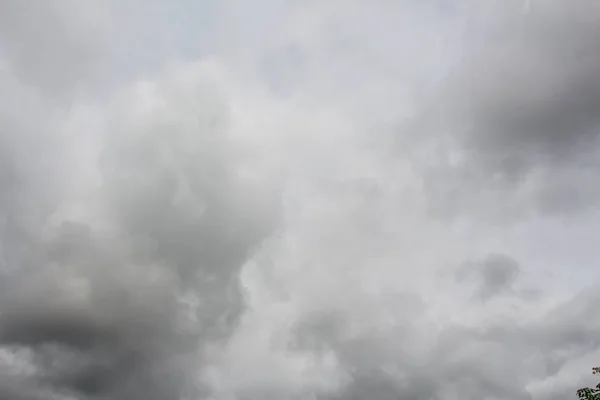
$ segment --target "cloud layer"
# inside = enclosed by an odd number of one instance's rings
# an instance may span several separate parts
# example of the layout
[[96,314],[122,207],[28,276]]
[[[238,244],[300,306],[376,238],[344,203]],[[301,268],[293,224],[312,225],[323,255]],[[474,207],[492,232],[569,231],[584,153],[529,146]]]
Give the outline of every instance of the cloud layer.
[[321,399],[555,399],[573,397],[578,386],[594,384],[587,373],[600,357],[596,255],[598,144],[596,108],[600,62],[593,47],[600,32],[600,11],[593,1],[377,2],[377,7],[361,2],[186,2],[77,2],[61,0],[53,7],[8,0],[0,6],[0,397],[23,399]]

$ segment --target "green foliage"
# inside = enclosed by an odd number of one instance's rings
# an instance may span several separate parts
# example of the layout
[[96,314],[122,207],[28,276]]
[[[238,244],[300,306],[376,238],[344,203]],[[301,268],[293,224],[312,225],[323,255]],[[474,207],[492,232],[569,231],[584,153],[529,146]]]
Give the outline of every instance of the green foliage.
[[[600,400],[600,383],[595,387],[597,388],[582,388],[578,390],[577,389],[577,394],[580,400]],[[591,370],[593,370],[593,374],[600,374],[600,367],[596,367]]]

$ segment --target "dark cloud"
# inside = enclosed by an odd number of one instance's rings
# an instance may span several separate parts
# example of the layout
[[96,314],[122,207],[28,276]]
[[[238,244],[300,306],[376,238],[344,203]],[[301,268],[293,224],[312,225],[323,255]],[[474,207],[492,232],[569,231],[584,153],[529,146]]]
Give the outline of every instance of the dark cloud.
[[[20,2],[7,2],[0,6],[0,47],[3,65],[0,75],[3,89],[0,99],[0,280],[0,350],[15,357],[0,370],[0,397],[27,399],[47,398],[172,399],[200,395],[201,387],[196,383],[205,343],[225,338],[232,332],[244,306],[239,280],[240,268],[276,223],[277,201],[268,188],[239,177],[236,161],[229,155],[227,105],[203,70],[186,74],[204,81],[181,81],[182,70],[167,73],[155,94],[160,105],[137,114],[136,106],[148,98],[132,89],[133,102],[120,102],[106,112],[112,136],[84,130],[96,128],[87,123],[75,140],[69,134],[78,111],[62,102],[95,79],[104,44],[101,10],[91,3],[82,11],[80,3],[67,1],[41,8]],[[101,164],[94,150],[89,159],[78,158],[86,140],[93,144],[102,143]],[[100,187],[80,183],[95,176],[87,172],[96,170],[103,180]],[[72,193],[86,192],[93,200],[83,205]],[[87,210],[82,218],[68,215],[72,206]],[[26,364],[31,373],[20,372],[17,364]]]
[[[594,49],[600,35],[600,8],[592,1],[571,2],[560,0],[533,2],[526,10],[517,2],[495,2],[472,13],[473,20],[461,62],[449,76],[444,89],[436,93],[436,99],[421,121],[408,129],[416,135],[444,138],[445,144],[438,143],[437,160],[427,160],[428,189],[431,193],[434,210],[446,215],[482,208],[482,213],[489,213],[494,208],[504,216],[534,212],[557,214],[570,213],[595,207],[599,195],[588,176],[597,176],[599,166],[597,160],[600,147],[600,121],[597,114],[600,92],[597,77],[600,72],[600,59]],[[434,199],[443,193],[454,199],[456,203],[440,204]],[[526,200],[518,199],[520,190],[527,191]],[[500,193],[507,190],[515,192],[517,197]]]
[[596,115],[600,90],[595,78],[600,70],[600,59],[592,49],[600,34],[597,23],[600,13],[597,4],[587,1],[574,4],[562,1],[536,3],[527,14],[514,9],[496,16],[500,21],[473,57],[469,57],[465,69],[461,71],[455,94],[465,99],[464,121],[468,130],[468,144],[473,145],[474,157],[515,158],[504,167],[509,169],[512,162],[535,163],[577,159],[578,154],[595,146],[598,134],[598,119]]
[[[151,398],[177,398],[185,386],[181,351],[182,347],[193,348],[184,335],[178,335],[176,331],[176,303],[172,294],[157,296],[154,292],[146,293],[132,285],[120,282],[104,288],[95,281],[89,305],[80,304],[81,300],[61,299],[70,295],[63,286],[70,276],[58,276],[60,270],[36,283],[32,277],[22,278],[22,285],[14,284],[14,289],[3,295],[3,312],[0,324],[2,333],[0,337],[3,346],[27,348],[35,352],[34,365],[40,371],[29,380],[29,386],[41,385],[68,393],[79,398],[98,395],[113,398],[128,398],[140,396]],[[58,279],[54,286],[49,279]]]
[[499,254],[492,254],[480,261],[467,263],[457,271],[457,277],[459,281],[470,280],[475,280],[477,287],[477,296],[484,300],[487,300],[497,295],[504,293],[510,293],[514,291],[513,285],[518,277],[520,270],[519,264],[513,259],[505,255]]
[[[240,269],[277,222],[277,199],[267,186],[239,177],[237,161],[229,155],[227,105],[199,69],[200,81],[179,82],[182,70],[167,74],[157,93],[158,104],[137,115],[129,102],[118,103],[111,120],[111,135],[105,136],[98,170],[103,182],[92,190],[95,204],[86,204],[91,220],[63,217],[57,211],[74,200],[67,197],[70,186],[58,178],[71,175],[69,161],[50,139],[51,147],[34,142],[54,133],[44,112],[38,121],[21,120],[7,112],[0,124],[14,128],[4,133],[3,151],[11,156],[3,158],[1,201],[2,291],[0,302],[0,349],[34,354],[24,362],[36,371],[28,377],[8,368],[7,376],[0,375],[0,396],[28,399],[44,398],[179,399],[183,396],[199,396],[202,390],[196,379],[201,369],[203,345],[229,337],[245,307],[239,280]],[[133,88],[134,106],[147,98]],[[46,163],[36,166],[37,145]],[[26,134],[22,138],[15,134],[19,128]],[[21,140],[35,140],[29,146]],[[100,160],[88,160],[94,165]]]

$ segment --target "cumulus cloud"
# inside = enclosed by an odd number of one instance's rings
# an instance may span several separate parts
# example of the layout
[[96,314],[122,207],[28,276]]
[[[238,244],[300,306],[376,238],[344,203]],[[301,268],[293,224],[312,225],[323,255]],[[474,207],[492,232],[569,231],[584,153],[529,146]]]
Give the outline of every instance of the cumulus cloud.
[[593,48],[600,12],[592,1],[390,2],[273,2],[138,2],[61,2],[52,7],[8,0],[0,9],[0,396],[21,399],[324,399],[557,399],[575,395],[575,388],[593,383],[586,374],[598,362],[597,269],[596,155],[595,72],[597,61]]
[[[5,108],[7,126],[14,118],[16,127],[6,134],[3,203],[3,283],[0,342],[9,352],[34,352],[25,362],[35,371],[21,382],[6,377],[6,390],[27,398],[52,396],[126,398],[180,398],[200,391],[195,381],[205,341],[215,341],[229,336],[244,307],[238,273],[249,256],[272,229],[278,217],[277,195],[264,179],[242,176],[243,164],[233,157],[236,151],[227,137],[230,127],[226,94],[220,93],[218,65],[209,62],[171,68],[155,81],[135,83],[115,94],[110,104],[65,113],[52,107],[47,94],[33,93],[34,104],[22,103],[20,113],[32,113],[42,121],[21,120],[18,113]],[[14,77],[17,95],[28,90]],[[85,139],[76,139],[69,135],[72,128]],[[90,158],[79,158],[78,149]],[[36,114],[39,102],[42,113]]]

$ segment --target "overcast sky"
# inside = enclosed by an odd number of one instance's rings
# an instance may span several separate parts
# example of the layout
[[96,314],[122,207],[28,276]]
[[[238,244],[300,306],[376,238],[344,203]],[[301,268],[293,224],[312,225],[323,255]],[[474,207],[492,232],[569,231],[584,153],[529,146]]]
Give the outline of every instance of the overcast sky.
[[600,3],[594,0],[196,0],[3,0],[0,11],[0,399],[202,400],[562,400],[576,397],[576,388],[597,384],[590,369],[600,364],[599,260],[600,206]]

